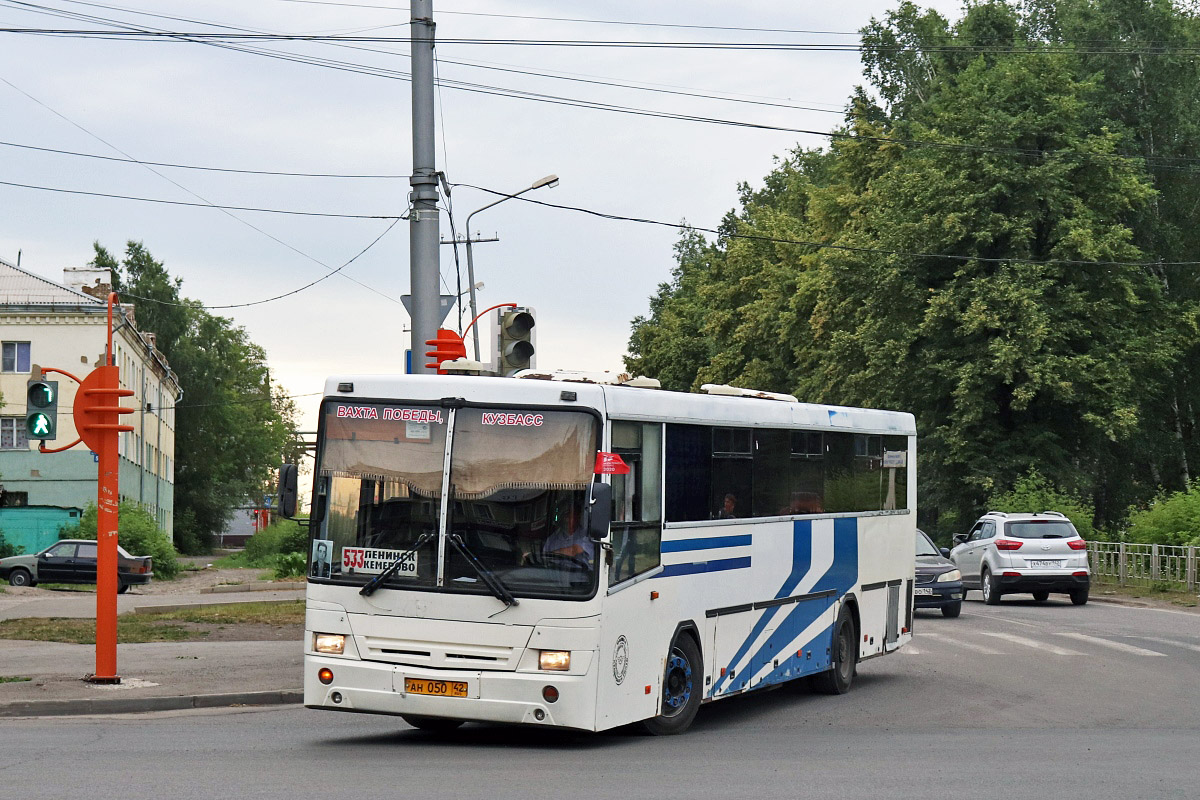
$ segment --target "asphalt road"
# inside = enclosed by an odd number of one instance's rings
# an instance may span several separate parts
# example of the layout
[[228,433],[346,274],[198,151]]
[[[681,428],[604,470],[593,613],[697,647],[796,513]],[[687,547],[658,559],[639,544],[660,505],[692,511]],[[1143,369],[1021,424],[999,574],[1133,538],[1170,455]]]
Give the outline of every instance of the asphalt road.
[[261,798],[334,797],[582,798],[759,797],[1149,798],[1194,798],[1200,785],[1200,614],[1093,604],[1076,608],[1064,600],[1039,604],[1008,597],[998,608],[971,601],[956,621],[920,612],[915,644],[899,654],[862,664],[854,689],[844,697],[827,697],[787,688],[711,704],[702,710],[692,730],[682,737],[652,738],[621,730],[597,735],[473,725],[440,739],[410,729],[399,719],[288,708],[218,712],[180,712],[119,718],[67,718],[0,721],[0,796],[26,798],[162,796],[183,800],[224,796]]

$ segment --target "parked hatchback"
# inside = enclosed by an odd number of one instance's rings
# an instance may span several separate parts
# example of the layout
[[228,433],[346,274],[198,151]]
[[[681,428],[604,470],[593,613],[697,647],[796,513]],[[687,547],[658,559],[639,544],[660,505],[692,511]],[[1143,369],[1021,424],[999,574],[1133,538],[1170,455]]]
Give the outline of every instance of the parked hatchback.
[[960,570],[945,556],[950,552],[945,548],[937,548],[927,534],[918,529],[916,533],[916,555],[914,597],[914,608],[939,608],[945,617],[952,618],[960,616],[964,591]]
[[[97,543],[93,540],[61,540],[37,554],[12,556],[0,560],[0,579],[6,579],[14,586],[32,586],[40,582],[55,583],[94,584],[97,579]],[[129,586],[150,583],[152,576],[152,558],[148,556],[132,556],[118,545],[118,592],[126,592]]]
[[986,514],[974,525],[969,533],[955,536],[950,559],[961,570],[964,588],[980,588],[985,604],[996,605],[1004,594],[1031,593],[1035,601],[1045,601],[1051,592],[1068,594],[1075,605],[1087,603],[1091,583],[1085,541],[1062,513],[1052,511],[1019,514],[992,511]]

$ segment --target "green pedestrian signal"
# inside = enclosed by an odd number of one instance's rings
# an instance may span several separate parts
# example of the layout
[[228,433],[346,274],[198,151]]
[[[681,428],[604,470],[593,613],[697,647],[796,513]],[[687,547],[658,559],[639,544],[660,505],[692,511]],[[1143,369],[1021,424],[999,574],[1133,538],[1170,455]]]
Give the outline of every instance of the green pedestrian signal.
[[57,431],[58,397],[58,381],[31,380],[27,388],[27,400],[26,431],[29,438],[46,441],[56,439]]

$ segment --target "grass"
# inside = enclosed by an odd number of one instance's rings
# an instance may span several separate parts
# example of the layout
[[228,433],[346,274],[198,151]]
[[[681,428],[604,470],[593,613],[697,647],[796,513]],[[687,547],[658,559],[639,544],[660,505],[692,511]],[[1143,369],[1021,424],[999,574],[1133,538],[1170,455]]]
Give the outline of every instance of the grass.
[[0,675],[0,684],[8,683],[25,682],[33,680],[29,677],[19,676],[4,676]]
[[1159,586],[1150,587],[1134,585],[1121,586],[1115,582],[1093,578],[1092,594],[1114,594],[1131,598],[1156,600],[1186,607],[1195,607],[1200,604],[1197,595],[1193,592]]
[[[236,604],[161,613],[124,615],[118,617],[118,643],[204,640],[211,634],[211,628],[246,624],[280,626],[303,626],[305,610],[304,600],[284,604],[256,603]],[[94,642],[95,622],[91,619],[43,618],[25,618],[0,621],[0,639],[12,639],[89,644]]]

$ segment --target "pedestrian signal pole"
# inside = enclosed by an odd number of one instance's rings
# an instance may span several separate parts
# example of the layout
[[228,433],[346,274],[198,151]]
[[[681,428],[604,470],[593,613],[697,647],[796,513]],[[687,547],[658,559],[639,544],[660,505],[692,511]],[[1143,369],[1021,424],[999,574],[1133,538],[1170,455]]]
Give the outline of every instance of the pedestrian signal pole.
[[107,337],[104,365],[96,368],[82,380],[64,370],[42,367],[42,373],[52,372],[64,375],[79,384],[73,407],[75,423],[79,438],[65,447],[47,449],[44,440],[39,444],[39,453],[53,453],[65,451],[82,442],[98,455],[97,522],[96,662],[95,672],[85,677],[88,682],[110,684],[121,683],[117,671],[117,594],[119,475],[118,440],[120,433],[133,431],[133,426],[120,424],[120,415],[133,413],[133,409],[119,406],[119,398],[133,395],[134,391],[119,388],[119,367],[113,363],[113,309],[117,299],[117,293],[110,293],[108,298]]

